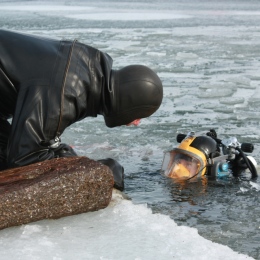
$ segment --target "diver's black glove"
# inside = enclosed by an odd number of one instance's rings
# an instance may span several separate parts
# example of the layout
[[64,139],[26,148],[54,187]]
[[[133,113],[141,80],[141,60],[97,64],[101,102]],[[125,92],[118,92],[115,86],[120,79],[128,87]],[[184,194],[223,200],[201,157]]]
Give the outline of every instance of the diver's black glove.
[[98,161],[107,166],[110,168],[113,174],[114,178],[114,188],[119,189],[117,190],[123,191],[124,189],[124,169],[116,160],[109,158],[105,159],[99,160]]
[[52,148],[53,151],[55,155],[54,157],[56,158],[63,157],[70,157],[77,156],[76,152],[68,145],[66,144],[61,144],[56,148]]

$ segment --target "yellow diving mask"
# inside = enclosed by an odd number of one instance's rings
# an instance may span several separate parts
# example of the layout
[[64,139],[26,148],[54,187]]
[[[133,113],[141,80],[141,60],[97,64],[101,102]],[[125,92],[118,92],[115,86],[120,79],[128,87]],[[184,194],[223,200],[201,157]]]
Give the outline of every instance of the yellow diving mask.
[[205,154],[200,150],[194,147],[193,146],[196,136],[187,136],[180,144],[177,148],[165,153],[162,168],[163,173],[168,177],[173,178],[183,179],[187,179],[192,178],[196,176],[201,176],[206,174],[207,159]]

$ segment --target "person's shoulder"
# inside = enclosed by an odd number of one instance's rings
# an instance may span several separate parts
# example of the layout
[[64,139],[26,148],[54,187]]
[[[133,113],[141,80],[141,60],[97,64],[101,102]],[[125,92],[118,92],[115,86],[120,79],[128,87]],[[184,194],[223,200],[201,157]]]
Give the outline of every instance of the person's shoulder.
[[14,32],[13,31],[9,31],[4,29],[0,29],[0,35],[13,34]]
[[7,30],[3,29],[0,29],[0,35],[1,41],[5,41],[5,40],[14,36],[14,34],[17,34],[17,32]]

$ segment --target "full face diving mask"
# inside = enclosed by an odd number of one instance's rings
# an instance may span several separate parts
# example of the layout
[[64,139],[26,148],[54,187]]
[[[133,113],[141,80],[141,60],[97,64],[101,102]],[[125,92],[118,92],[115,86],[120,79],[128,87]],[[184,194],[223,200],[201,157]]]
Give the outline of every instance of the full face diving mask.
[[187,136],[180,144],[177,148],[165,153],[163,162],[162,169],[165,175],[171,178],[178,178],[189,179],[194,177],[198,175],[201,176],[206,174],[207,159],[204,153],[191,145],[196,138],[195,136]]

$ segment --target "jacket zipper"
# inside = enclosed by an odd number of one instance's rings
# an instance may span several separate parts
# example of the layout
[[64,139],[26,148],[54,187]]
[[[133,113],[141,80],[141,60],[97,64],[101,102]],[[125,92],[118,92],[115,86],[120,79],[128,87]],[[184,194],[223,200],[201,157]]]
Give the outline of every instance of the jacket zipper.
[[61,136],[60,130],[62,119],[63,114],[64,97],[64,91],[66,83],[67,76],[71,61],[72,53],[74,46],[77,41],[78,40],[74,40],[70,49],[69,58],[67,63],[65,72],[62,86],[61,95],[60,113],[59,121],[56,133],[56,137],[54,137],[59,139],[60,134]]

